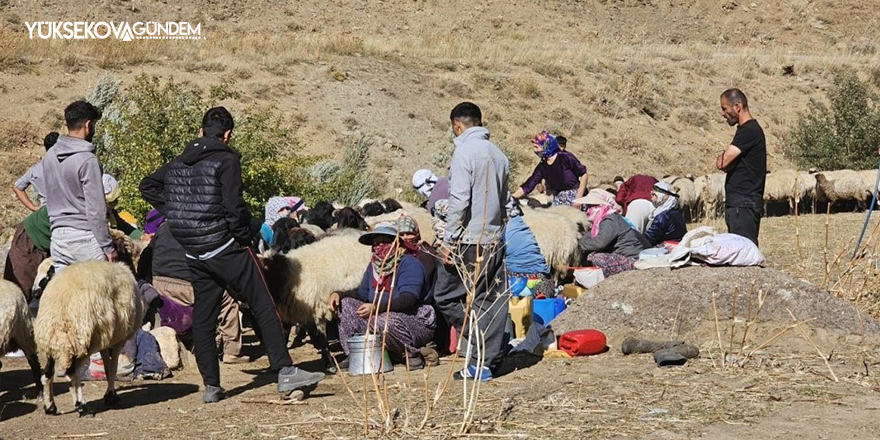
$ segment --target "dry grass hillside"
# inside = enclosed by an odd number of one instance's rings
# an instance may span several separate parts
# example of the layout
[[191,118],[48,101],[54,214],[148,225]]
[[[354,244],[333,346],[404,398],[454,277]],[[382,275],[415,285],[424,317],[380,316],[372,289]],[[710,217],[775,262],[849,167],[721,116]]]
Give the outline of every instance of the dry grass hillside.
[[[189,82],[205,89],[225,82],[241,96],[223,103],[232,108],[275,106],[308,151],[332,155],[358,135],[375,138],[372,166],[386,178],[388,193],[405,186],[413,170],[424,165],[439,169],[436,152],[449,146],[448,110],[460,100],[479,102],[495,141],[509,148],[521,164],[518,182],[534,163],[527,141],[543,127],[568,136],[571,149],[590,167],[594,181],[641,172],[657,174],[709,172],[714,155],[730,140],[734,131],[721,120],[717,97],[726,87],[744,88],[767,135],[771,170],[792,165],[782,152],[788,130],[812,98],[823,99],[836,68],[850,65],[875,87],[880,83],[879,42],[871,36],[880,19],[868,1],[609,0],[514,2],[340,0],[315,2],[197,1],[184,4],[139,0],[106,0],[88,5],[65,0],[0,0],[0,154],[6,163],[4,186],[39,156],[41,135],[60,124],[60,110],[74,98],[85,96],[101,76],[110,74],[128,81],[143,73]],[[178,21],[200,22],[204,41],[69,41],[29,40],[25,21],[74,20]],[[23,214],[7,190],[0,199],[4,223]]]

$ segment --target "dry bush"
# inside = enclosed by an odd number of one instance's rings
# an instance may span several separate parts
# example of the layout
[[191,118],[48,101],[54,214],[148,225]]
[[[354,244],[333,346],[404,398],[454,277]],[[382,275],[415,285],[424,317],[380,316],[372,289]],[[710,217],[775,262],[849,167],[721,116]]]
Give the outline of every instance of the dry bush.
[[542,94],[537,81],[530,76],[523,75],[518,77],[515,82],[518,93],[522,96],[529,99],[536,99],[541,98]]
[[365,47],[364,40],[361,38],[347,35],[337,35],[329,38],[321,45],[322,53],[326,53],[338,55],[352,56],[358,54],[363,54],[365,51]]

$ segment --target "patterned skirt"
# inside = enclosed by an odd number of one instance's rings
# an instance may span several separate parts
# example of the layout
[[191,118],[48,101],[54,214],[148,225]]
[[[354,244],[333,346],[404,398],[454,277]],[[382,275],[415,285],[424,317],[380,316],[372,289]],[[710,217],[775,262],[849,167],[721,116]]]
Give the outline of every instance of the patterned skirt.
[[[551,204],[553,206],[562,205],[566,205],[571,206],[577,197],[577,189],[572,189],[568,190],[562,191],[556,194]],[[582,205],[581,208],[582,211],[586,211],[587,207],[586,205]]]
[[593,265],[602,269],[604,277],[607,278],[613,275],[626,271],[633,270],[636,259],[619,254],[613,253],[601,253],[595,252],[588,255],[587,260],[593,264]]

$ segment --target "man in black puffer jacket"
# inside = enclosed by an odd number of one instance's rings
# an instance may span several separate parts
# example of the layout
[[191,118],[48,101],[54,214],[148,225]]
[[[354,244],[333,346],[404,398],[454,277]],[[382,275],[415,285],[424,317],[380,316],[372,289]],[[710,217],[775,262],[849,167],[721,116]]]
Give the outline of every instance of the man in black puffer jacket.
[[218,357],[215,336],[223,291],[238,292],[236,299],[249,304],[260,330],[261,341],[268,354],[271,368],[278,371],[278,392],[285,392],[312,387],[325,377],[322,373],[310,373],[294,367],[286,346],[285,334],[265,280],[252,249],[247,246],[257,231],[250,228],[251,216],[243,197],[240,154],[228,146],[234,126],[232,115],[224,107],[214,107],[205,114],[199,138],[187,145],[182,154],[140,182],[142,197],[165,215],[172,235],[185,250],[192,276],[195,298],[193,314],[193,330],[195,357],[205,385],[204,403],[215,402],[227,397],[220,383]]

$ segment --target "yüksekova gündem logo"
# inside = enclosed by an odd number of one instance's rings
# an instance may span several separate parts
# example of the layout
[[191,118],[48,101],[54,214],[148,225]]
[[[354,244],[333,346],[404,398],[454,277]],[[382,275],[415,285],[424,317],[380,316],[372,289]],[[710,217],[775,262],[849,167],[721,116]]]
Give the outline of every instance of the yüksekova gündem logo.
[[103,40],[111,38],[124,41],[141,40],[199,40],[204,39],[201,33],[201,23],[175,22],[137,22],[133,23],[123,22],[85,22],[81,21],[67,22],[38,21],[40,22],[25,22],[31,39],[57,39],[70,40],[93,39]]

